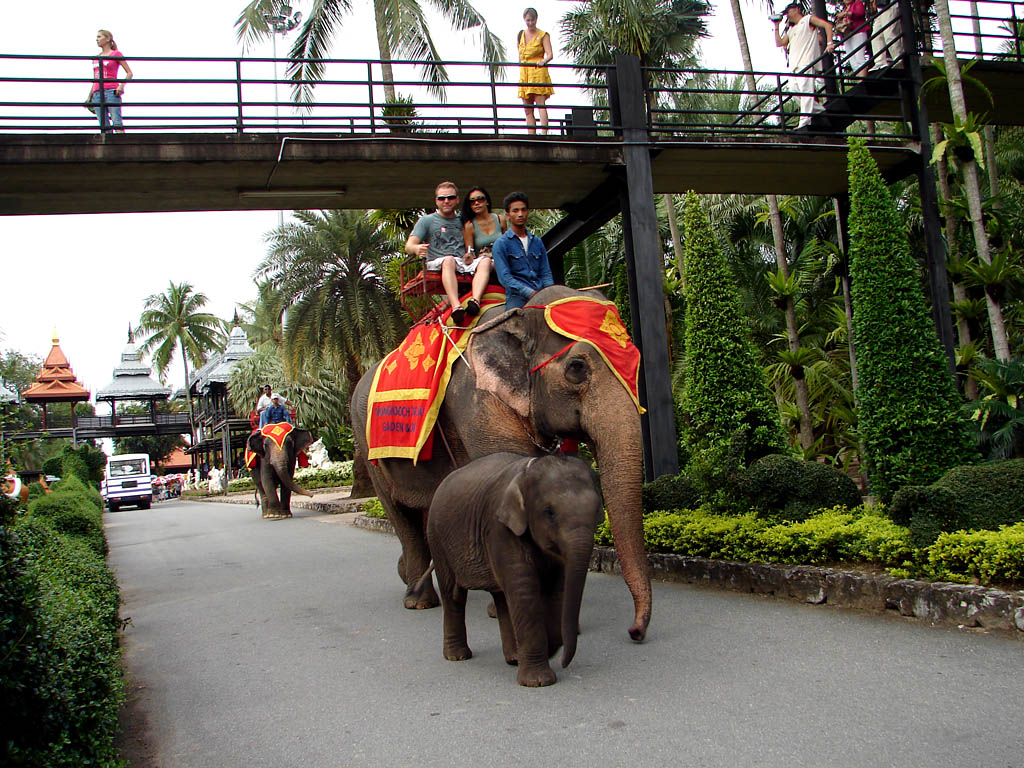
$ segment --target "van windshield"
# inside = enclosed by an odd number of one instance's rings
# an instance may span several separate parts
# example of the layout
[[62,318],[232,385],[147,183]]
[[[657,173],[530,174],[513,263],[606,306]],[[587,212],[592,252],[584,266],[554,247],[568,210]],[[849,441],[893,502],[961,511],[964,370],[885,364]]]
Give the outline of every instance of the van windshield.
[[143,474],[145,472],[143,459],[130,460],[115,462],[110,462],[109,469],[109,476],[114,477]]

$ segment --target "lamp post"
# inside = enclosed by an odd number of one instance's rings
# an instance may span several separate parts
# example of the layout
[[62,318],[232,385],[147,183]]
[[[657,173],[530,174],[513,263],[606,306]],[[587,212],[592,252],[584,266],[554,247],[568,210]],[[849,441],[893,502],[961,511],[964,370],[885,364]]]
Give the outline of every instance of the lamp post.
[[[274,73],[274,92],[275,126],[280,133],[279,114],[278,77],[277,63],[276,38],[278,34],[283,36],[297,27],[301,22],[302,16],[301,12],[292,13],[292,6],[286,2],[276,3],[274,12],[262,14],[272,33],[272,45]],[[279,211],[279,226],[283,226],[283,211]]]

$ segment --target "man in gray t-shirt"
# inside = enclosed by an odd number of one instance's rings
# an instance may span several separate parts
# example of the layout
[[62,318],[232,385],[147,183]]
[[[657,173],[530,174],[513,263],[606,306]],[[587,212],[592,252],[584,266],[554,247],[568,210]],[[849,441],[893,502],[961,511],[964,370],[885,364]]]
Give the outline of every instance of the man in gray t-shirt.
[[[425,258],[427,270],[441,271],[442,281],[450,306],[454,308],[451,317],[452,325],[461,326],[466,316],[474,317],[480,312],[480,303],[489,280],[491,268],[490,256],[476,256],[471,248],[466,249],[462,221],[455,213],[459,200],[457,187],[451,182],[446,181],[438,185],[435,191],[436,212],[422,216],[414,227],[405,245],[405,253]],[[463,308],[459,299],[456,272],[473,275],[472,296]]]

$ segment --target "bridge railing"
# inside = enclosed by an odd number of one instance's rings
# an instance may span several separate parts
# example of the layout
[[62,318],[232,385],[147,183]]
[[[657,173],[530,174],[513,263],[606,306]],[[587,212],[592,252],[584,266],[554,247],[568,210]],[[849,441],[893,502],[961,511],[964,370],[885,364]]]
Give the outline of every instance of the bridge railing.
[[[384,81],[381,61],[323,59],[325,79],[315,82],[314,103],[297,106],[289,97],[296,82],[282,74],[291,61],[284,58],[222,58],[128,57],[134,78],[126,84],[122,108],[125,129],[132,132],[213,133],[318,132],[393,135],[442,133],[499,135],[527,133],[526,115],[518,95],[519,63],[504,63],[492,68],[479,62],[445,62],[451,80],[445,84],[444,99],[432,94],[418,72],[423,61],[392,61],[393,80]],[[92,88],[92,57],[0,54],[0,132],[97,132],[99,123],[84,104]],[[547,66],[556,90],[546,103],[553,133],[572,133],[572,110],[589,106],[594,95],[608,91],[605,68],[581,68],[552,64]],[[391,85],[403,100],[389,104],[385,94],[385,85]]]
[[[1024,3],[1019,0],[948,0],[955,47],[958,57],[1019,63],[1024,63]],[[919,17],[921,49],[923,53],[942,56],[943,50],[934,11],[929,4],[927,13]]]

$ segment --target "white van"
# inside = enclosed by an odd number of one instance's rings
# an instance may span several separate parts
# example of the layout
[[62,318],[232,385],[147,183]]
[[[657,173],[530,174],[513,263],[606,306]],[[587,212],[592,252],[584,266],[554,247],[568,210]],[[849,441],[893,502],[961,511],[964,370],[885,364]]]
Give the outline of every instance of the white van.
[[153,497],[150,458],[148,454],[122,454],[108,457],[104,478],[101,487],[101,494],[109,509],[115,512],[121,505],[135,505],[142,509],[150,509]]

